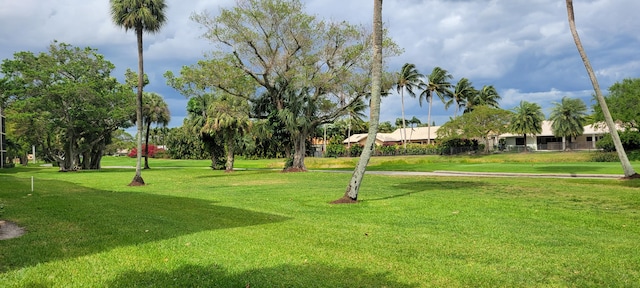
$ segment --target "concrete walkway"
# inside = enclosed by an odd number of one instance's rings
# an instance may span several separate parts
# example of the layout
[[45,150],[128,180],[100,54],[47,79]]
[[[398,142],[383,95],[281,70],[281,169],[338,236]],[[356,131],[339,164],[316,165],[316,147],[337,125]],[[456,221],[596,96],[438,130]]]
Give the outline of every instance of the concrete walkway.
[[[571,178],[594,179],[619,179],[624,177],[624,175],[608,174],[595,174],[555,173],[519,173],[497,172],[474,172],[452,171],[414,172],[416,171],[366,171],[366,174],[379,175],[417,176],[438,176],[461,177],[518,177],[541,178]],[[351,173],[354,171],[332,170],[309,170],[315,172]]]

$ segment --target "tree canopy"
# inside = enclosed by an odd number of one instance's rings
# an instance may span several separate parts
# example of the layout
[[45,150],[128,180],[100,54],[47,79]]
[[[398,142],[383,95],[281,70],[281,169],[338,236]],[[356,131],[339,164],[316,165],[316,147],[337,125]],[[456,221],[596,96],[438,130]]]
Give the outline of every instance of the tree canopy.
[[111,133],[119,128],[130,126],[129,117],[132,97],[130,89],[109,75],[114,66],[94,49],[74,47],[64,43],[53,42],[47,51],[36,55],[31,52],[19,52],[14,54],[14,59],[5,59],[2,64],[2,72],[13,89],[9,92],[16,100],[8,108],[14,136],[34,145],[38,145],[48,160],[56,161],[62,171],[74,170],[80,168],[98,168],[102,152],[110,141]]

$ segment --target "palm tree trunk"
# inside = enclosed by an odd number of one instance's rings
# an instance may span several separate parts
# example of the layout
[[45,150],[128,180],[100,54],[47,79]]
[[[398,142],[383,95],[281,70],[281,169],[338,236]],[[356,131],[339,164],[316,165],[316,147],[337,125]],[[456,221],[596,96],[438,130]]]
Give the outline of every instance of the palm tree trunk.
[[357,200],[359,189],[365,173],[367,165],[373,152],[379,124],[381,91],[382,65],[382,4],[383,0],[374,0],[374,15],[373,19],[374,33],[374,60],[372,70],[372,78],[370,108],[370,123],[367,140],[365,146],[362,151],[359,161],[355,168],[350,181],[342,198],[331,203],[355,203]]
[[228,137],[231,139],[227,139],[226,150],[226,157],[225,172],[233,172],[234,160],[234,152],[235,147],[234,143],[235,139],[231,137]]
[[403,95],[404,87],[401,91],[401,105],[402,123],[402,129],[401,134],[404,151],[406,154],[406,125],[405,121],[404,104]]
[[137,152],[136,169],[136,173],[129,186],[140,186],[145,185],[144,181],[141,175],[142,138],[143,127],[142,118],[142,106],[143,78],[144,74],[143,63],[143,32],[141,28],[136,28],[137,43],[138,53],[138,85],[136,101],[136,109],[137,137]]
[[432,97],[429,97],[428,102],[429,100],[428,117],[428,133],[427,138],[428,136],[427,143],[427,144],[431,144],[430,143],[431,138],[430,140],[431,123],[431,119],[432,103]]
[[144,153],[144,169],[150,169],[148,162],[149,146],[150,128],[151,123],[152,122],[148,121],[146,129]]
[[595,74],[582,45],[576,27],[572,0],[566,0],[569,25],[575,43],[591,81],[596,94],[597,99],[604,115],[605,121],[608,127],[624,172],[624,176],[628,178],[637,176],[637,174],[633,168],[626,154],[621,142],[618,132],[600,88]]

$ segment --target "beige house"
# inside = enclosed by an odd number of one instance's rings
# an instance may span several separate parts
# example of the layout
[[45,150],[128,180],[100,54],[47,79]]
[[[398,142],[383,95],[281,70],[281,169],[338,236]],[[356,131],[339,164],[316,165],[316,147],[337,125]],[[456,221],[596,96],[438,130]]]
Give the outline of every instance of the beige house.
[[[609,130],[605,123],[600,123],[596,125],[590,125],[584,126],[584,130],[583,134],[570,141],[561,137],[554,136],[551,127],[552,121],[545,120],[542,124],[542,130],[541,134],[527,135],[526,142],[522,133],[518,135],[509,133],[500,135],[498,139],[505,139],[505,144],[507,149],[526,146],[533,150],[563,150],[567,149],[578,150],[587,150],[596,149],[596,142],[609,132]],[[625,130],[621,127],[617,125],[617,130],[620,131]]]
[[[587,150],[596,149],[596,142],[610,132],[604,123],[597,125],[590,125],[584,126],[584,133],[570,141],[561,137],[554,136],[551,127],[552,121],[545,120],[542,124],[542,133],[533,135],[527,134],[526,141],[523,134],[515,134],[507,133],[499,135],[490,136],[490,149],[500,148],[509,150],[527,147],[532,150],[563,150],[567,149],[578,150]],[[430,130],[426,127],[405,128],[407,143],[413,143],[426,144],[430,141],[432,143],[436,142],[437,131],[441,126],[432,126]],[[402,134],[403,129],[398,129],[391,133],[378,133],[376,137],[376,145],[387,145],[402,144]],[[353,145],[355,144],[364,145],[367,138],[367,134],[355,134],[343,141],[344,145]],[[624,130],[618,126],[619,131]],[[500,146],[501,141],[505,147]]]
[[[436,133],[440,126],[433,126],[431,127],[417,127],[413,128],[397,129],[391,133],[378,133],[376,136],[376,145],[387,145],[402,144],[403,135],[402,131],[406,132],[406,138],[407,143],[427,144],[429,142],[434,143],[437,137]],[[367,139],[368,134],[355,134],[344,140],[342,144],[349,145],[358,144],[364,146]]]

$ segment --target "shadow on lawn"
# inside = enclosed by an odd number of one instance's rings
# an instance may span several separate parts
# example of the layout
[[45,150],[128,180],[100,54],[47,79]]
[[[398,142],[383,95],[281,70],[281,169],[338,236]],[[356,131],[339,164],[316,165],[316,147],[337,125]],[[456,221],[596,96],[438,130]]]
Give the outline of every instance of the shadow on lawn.
[[40,180],[39,189],[31,194],[29,182],[15,177],[6,176],[11,184],[10,189],[0,189],[0,197],[5,205],[3,219],[16,222],[28,231],[23,237],[0,241],[0,273],[45,262],[95,253],[119,247],[161,240],[208,230],[258,225],[284,221],[289,219],[281,216],[216,205],[210,201],[198,199],[130,192],[113,192],[93,189],[62,181],[50,180]]
[[191,265],[183,266],[176,270],[167,272],[163,271],[129,271],[120,275],[106,286],[111,287],[418,287],[390,280],[387,272],[373,274],[361,269],[341,269],[321,264],[310,264],[292,265],[288,264],[274,267],[251,270],[236,274],[227,272],[224,267],[216,265],[203,267]]
[[557,166],[535,166],[535,169],[541,172],[546,173],[552,173],[571,174],[571,175],[579,173],[598,173],[600,169],[597,167],[590,166],[570,165],[561,165]]
[[471,187],[479,187],[486,184],[482,182],[478,182],[462,180],[456,181],[447,181],[428,179],[423,180],[425,181],[416,181],[400,183],[392,186],[394,187],[393,191],[407,191],[407,192],[395,194],[383,197],[360,200],[363,202],[384,200],[408,196],[414,194],[437,190],[448,190],[467,189]]

